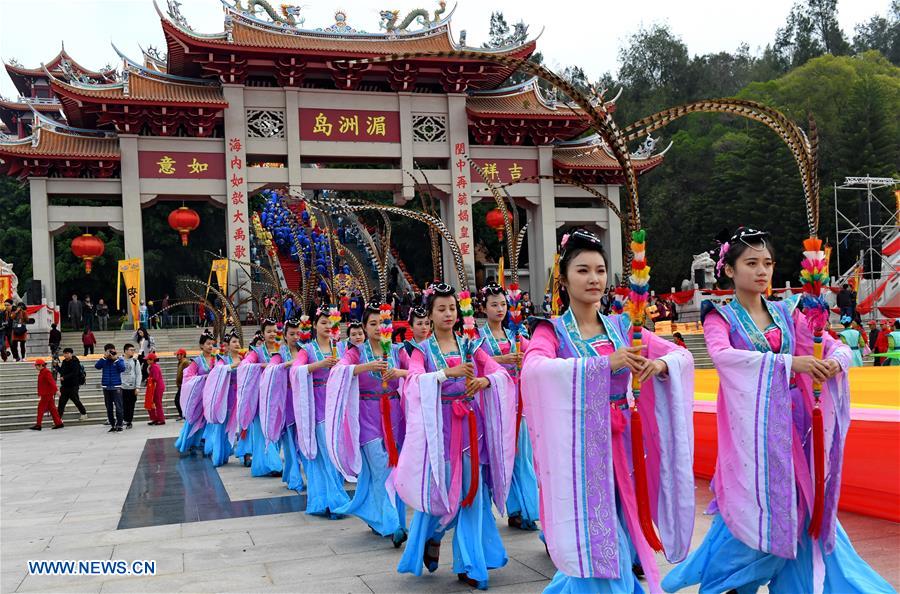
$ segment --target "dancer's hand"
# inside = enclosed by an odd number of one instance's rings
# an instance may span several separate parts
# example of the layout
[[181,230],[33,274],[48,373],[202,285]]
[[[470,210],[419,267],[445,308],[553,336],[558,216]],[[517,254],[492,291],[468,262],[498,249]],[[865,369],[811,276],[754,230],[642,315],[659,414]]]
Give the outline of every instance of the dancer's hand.
[[646,359],[640,355],[641,346],[635,346],[633,347],[621,347],[609,356],[609,361],[610,369],[614,372],[626,367],[630,369],[633,373],[640,373]]
[[403,369],[394,368],[390,368],[383,372],[382,378],[388,381],[396,379],[405,377],[408,375],[408,371]]
[[516,353],[510,353],[506,354],[493,356],[493,358],[498,364],[505,365],[510,365],[518,363],[519,358]]
[[796,356],[792,358],[791,370],[795,373],[802,373],[810,375],[814,380],[819,382],[824,381],[830,377],[829,374],[832,368],[830,364],[826,362],[828,360],[820,360],[810,355],[804,355],[800,356]]
[[447,368],[444,370],[445,376],[449,378],[470,377],[474,377],[474,367],[472,363],[462,363],[462,364],[452,367]]
[[466,397],[469,397],[473,395],[477,392],[486,389],[490,386],[490,382],[487,378],[481,377],[477,377],[472,379],[467,382],[466,393]]
[[366,371],[376,372],[384,374],[388,369],[388,365],[386,361],[382,360],[373,360],[363,365]]
[[668,371],[668,367],[666,362],[660,359],[651,360],[647,359],[644,364],[638,375],[639,380],[643,382],[652,376],[665,375]]
[[834,377],[841,372],[841,367],[837,360],[828,358],[823,361],[829,368],[827,376],[827,380]]

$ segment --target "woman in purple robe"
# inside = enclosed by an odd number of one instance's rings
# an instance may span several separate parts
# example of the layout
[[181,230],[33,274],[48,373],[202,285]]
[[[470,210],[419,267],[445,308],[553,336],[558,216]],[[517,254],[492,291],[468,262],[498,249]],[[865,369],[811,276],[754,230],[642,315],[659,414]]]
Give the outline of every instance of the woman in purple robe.
[[[734,284],[735,296],[726,306],[704,301],[701,312],[707,346],[719,377],[717,408],[718,457],[711,488],[715,496],[707,512],[716,514],[701,546],[664,578],[663,586],[669,593],[699,583],[701,592],[755,592],[765,584],[772,593],[816,592],[851,594],[895,591],[858,556],[837,518],[844,441],[850,420],[847,372],[853,358],[848,347],[824,332],[822,360],[813,356],[813,335],[796,297],[777,302],[764,299],[774,269],[774,250],[768,233],[742,227],[721,247],[718,267]],[[819,405],[824,425],[825,472],[820,531],[816,539],[809,535],[816,495],[812,432],[813,402],[812,379],[822,383]]]
[[367,523],[374,533],[391,538],[396,548],[407,539],[405,506],[398,496],[388,494],[386,484],[392,468],[396,466],[402,443],[404,423],[400,400],[401,383],[407,374],[408,355],[401,345],[391,345],[390,352],[385,353],[380,342],[380,311],[377,304],[370,304],[364,311],[362,323],[368,340],[350,346],[330,374],[327,387],[325,434],[329,453],[334,464],[347,480],[356,483],[356,490],[350,502],[333,511],[337,514],[355,515]]
[[453,527],[453,569],[459,580],[472,587],[487,589],[488,570],[504,566],[508,560],[492,513],[491,500],[504,512],[515,452],[515,394],[510,375],[478,346],[479,340],[470,341],[455,334],[454,329],[460,321],[455,289],[441,282],[432,288],[427,307],[435,333],[415,347],[410,358],[409,375],[403,386],[406,432],[397,467],[391,475],[394,486],[405,503],[415,509],[405,550],[398,567],[399,572],[421,575],[424,568],[431,572],[437,570],[442,537]]
[[506,328],[508,321],[508,309],[507,294],[504,288],[494,283],[490,283],[481,289],[482,304],[487,317],[487,323],[481,327],[480,332],[483,339],[481,346],[495,361],[503,366],[513,379],[516,387],[517,415],[517,427],[516,454],[509,494],[506,504],[509,527],[525,530],[537,530],[536,523],[539,517],[537,481],[533,464],[533,453],[526,421],[523,415],[523,408],[518,381],[524,353],[528,346],[528,339]]
[[[663,550],[669,562],[678,562],[688,554],[694,521],[693,444],[692,420],[693,360],[689,352],[640,328],[641,346],[631,346],[632,324],[628,315],[602,316],[597,309],[607,283],[607,262],[599,238],[581,229],[563,237],[558,272],[565,311],[558,319],[538,321],[525,356],[521,384],[539,481],[540,519],[548,551],[558,571],[545,592],[595,593],[644,592],[632,564],[635,549],[651,592],[660,592],[660,576],[653,550]],[[633,389],[633,374],[640,380],[639,399]]]

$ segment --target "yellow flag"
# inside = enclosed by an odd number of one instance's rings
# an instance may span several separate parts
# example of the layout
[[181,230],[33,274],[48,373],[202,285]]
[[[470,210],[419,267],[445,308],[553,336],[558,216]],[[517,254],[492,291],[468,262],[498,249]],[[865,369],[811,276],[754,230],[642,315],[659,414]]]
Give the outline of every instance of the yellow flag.
[[217,282],[220,290],[227,295],[227,282],[229,262],[228,259],[217,259],[212,262],[209,278],[208,279],[206,296],[208,297],[209,289],[213,273],[216,275]]
[[[5,300],[12,298],[12,275],[0,275],[0,312],[3,309]],[[0,345],[0,349],[4,346]]]
[[121,286],[123,279],[125,284],[126,292],[133,320],[134,329],[138,329],[140,322],[140,293],[141,259],[118,260],[117,309],[121,308],[120,307]]
[[498,283],[501,287],[505,288],[504,270],[504,259],[502,255],[499,259],[498,268]]

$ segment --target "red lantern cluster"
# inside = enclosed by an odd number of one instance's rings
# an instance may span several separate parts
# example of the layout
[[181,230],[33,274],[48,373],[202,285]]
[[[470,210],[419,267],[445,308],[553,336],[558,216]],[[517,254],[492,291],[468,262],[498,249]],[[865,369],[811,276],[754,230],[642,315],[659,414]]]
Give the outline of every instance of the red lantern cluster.
[[85,233],[80,236],[74,238],[71,244],[71,249],[73,254],[84,262],[86,273],[90,274],[92,270],[92,264],[93,260],[101,256],[105,250],[105,244],[101,239],[88,233]]
[[505,223],[503,214],[497,207],[487,213],[486,218],[486,224],[497,232],[498,240],[502,242],[504,229],[504,223]]
[[198,213],[192,209],[185,206],[182,206],[170,213],[168,220],[170,227],[179,232],[183,246],[187,246],[189,233],[197,228],[200,223],[200,218]]

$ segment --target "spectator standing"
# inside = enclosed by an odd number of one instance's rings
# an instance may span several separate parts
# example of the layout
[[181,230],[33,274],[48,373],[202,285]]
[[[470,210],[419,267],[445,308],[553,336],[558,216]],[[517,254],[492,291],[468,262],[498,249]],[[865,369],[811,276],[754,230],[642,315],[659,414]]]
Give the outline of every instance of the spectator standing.
[[80,414],[79,420],[83,421],[88,419],[87,411],[80,399],[79,393],[84,377],[82,365],[76,357],[72,348],[66,347],[63,351],[63,357],[61,362],[58,366],[58,371],[61,379],[60,384],[60,392],[58,410],[60,418],[63,417],[66,406],[69,401],[73,402]]
[[178,412],[178,416],[177,421],[184,421],[183,413],[180,402],[180,396],[184,370],[189,366],[191,362],[187,357],[186,351],[183,349],[178,349],[176,352],[177,363],[176,376],[176,386],[175,405]]
[[71,299],[67,307],[67,313],[69,320],[72,325],[73,329],[80,330],[82,326],[83,308],[83,304],[79,300],[77,294],[73,294]]
[[157,362],[158,358],[155,352],[148,355],[148,374],[147,389],[145,397],[145,407],[149,412],[150,420],[149,425],[161,425],[165,424],[165,418],[162,399],[165,388],[165,384],[160,367]]
[[836,303],[840,311],[839,316],[841,318],[847,317],[853,320],[853,297],[848,284],[843,284],[836,298]]
[[688,349],[682,335],[680,332],[673,332],[673,342],[677,345],[683,348]]
[[53,429],[62,428],[64,425],[56,407],[54,400],[57,392],[57,385],[50,370],[46,366],[46,362],[42,359],[35,360],[35,368],[38,372],[37,385],[37,389],[39,400],[36,424],[29,429],[40,431],[42,428],[42,420],[45,413],[50,413],[54,423]]
[[121,374],[125,371],[125,364],[123,359],[117,356],[114,344],[109,343],[104,346],[104,356],[95,363],[95,368],[102,371],[101,380],[108,421],[110,427],[109,432],[121,432],[123,428],[123,410]]
[[13,356],[16,361],[24,361],[26,356],[26,344],[28,337],[27,328],[28,318],[26,305],[20,302],[13,311],[11,321],[11,328],[10,343]]
[[54,359],[58,358],[58,354],[62,336],[57,326],[57,324],[53,323],[49,332],[48,343],[51,355]]
[[105,331],[108,329],[109,307],[105,302],[103,298],[99,298],[96,308],[96,318],[98,325],[98,329],[101,331]]
[[93,331],[95,316],[95,307],[91,299],[90,295],[86,295],[82,306],[83,310],[83,317],[84,327]]
[[530,298],[530,293],[526,291],[522,293],[522,309],[523,315],[526,319],[529,317],[534,315],[535,311],[535,307]]
[[14,310],[12,299],[6,299],[0,306],[0,358],[5,362],[9,355],[9,351],[7,347],[7,341],[11,336],[11,326],[12,314]]
[[83,345],[84,351],[84,357],[90,354],[93,355],[95,346],[97,341],[90,327],[86,324],[81,337]]
[[342,322],[350,322],[350,299],[347,295],[343,290],[340,295],[340,311]]
[[171,327],[171,314],[169,310],[170,302],[170,298],[168,293],[165,293],[161,303],[162,321],[164,327]]
[[137,345],[138,360],[141,366],[141,383],[145,382],[147,377],[146,357],[152,352],[155,352],[155,341],[150,335],[146,328],[143,327],[138,329],[133,338]]
[[125,369],[121,374],[121,386],[123,410],[123,416],[126,430],[132,428],[133,417],[136,400],[136,393],[141,380],[141,365],[135,355],[135,346],[127,342],[123,348]]
[[[869,320],[868,324],[869,328],[868,342],[868,346],[871,353],[877,353],[876,349],[877,343],[880,333],[875,320]],[[884,358],[878,357],[874,357],[874,365],[879,367],[882,363]]]
[[139,316],[140,326],[147,328],[149,317],[149,311],[147,305],[144,301],[141,301],[139,308]]

